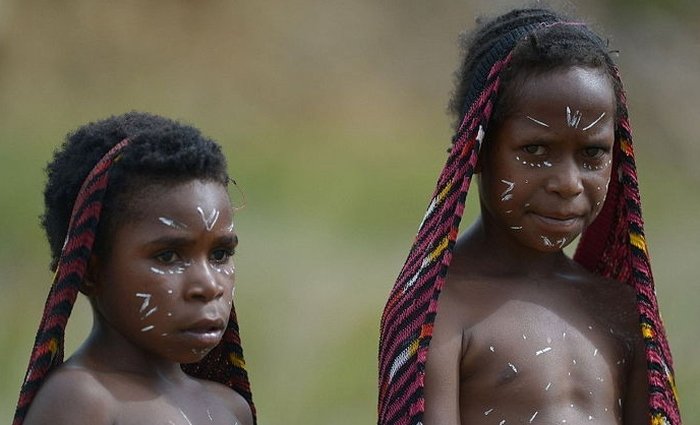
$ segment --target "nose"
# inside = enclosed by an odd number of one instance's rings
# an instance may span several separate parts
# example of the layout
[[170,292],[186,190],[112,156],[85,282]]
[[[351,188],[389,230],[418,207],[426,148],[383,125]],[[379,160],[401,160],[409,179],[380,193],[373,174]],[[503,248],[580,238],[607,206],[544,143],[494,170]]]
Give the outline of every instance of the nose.
[[188,282],[185,294],[188,300],[207,302],[218,298],[222,296],[224,292],[224,286],[218,280],[220,277],[208,261],[194,262],[189,268],[187,275]]
[[573,198],[581,194],[584,190],[581,171],[575,159],[571,158],[564,161],[556,166],[551,168],[551,172],[545,188],[550,192],[555,193],[564,198]]

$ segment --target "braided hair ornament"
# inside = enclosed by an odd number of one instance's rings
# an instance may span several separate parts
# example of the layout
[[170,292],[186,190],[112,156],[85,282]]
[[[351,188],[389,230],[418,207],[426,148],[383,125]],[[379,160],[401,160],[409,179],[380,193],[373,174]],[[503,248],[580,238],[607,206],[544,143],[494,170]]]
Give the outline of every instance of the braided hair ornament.
[[[479,150],[490,121],[499,90],[503,70],[507,68],[517,44],[530,35],[558,25],[585,25],[566,21],[548,11],[525,10],[512,12],[510,17],[522,15],[521,23],[503,35],[478,57],[471,71],[471,85],[465,92],[463,118],[454,139],[453,145],[411,250],[385,305],[380,324],[378,425],[417,425],[422,423],[425,406],[424,394],[425,366],[438,306],[438,299],[450,265],[467,194],[477,161]],[[641,331],[644,339],[648,369],[650,425],[681,425],[671,355],[658,309],[644,232],[637,178],[625,97],[617,68],[610,62],[614,75],[618,108],[611,179],[605,203],[598,217],[582,234],[574,259],[588,269],[600,275],[632,286],[636,291]],[[604,52],[606,44],[596,36]]]
[[[128,148],[131,139],[127,138],[115,145],[103,156],[86,177],[75,200],[65,241],[32,350],[29,364],[21,390],[14,418],[13,425],[21,425],[38,391],[50,373],[63,363],[65,328],[83,281],[89,259],[93,251],[95,235],[99,225],[104,196],[108,186],[110,167],[119,161],[121,152]],[[243,396],[250,406],[255,422],[255,411],[244,361],[235,311],[232,304],[230,317],[221,342],[200,361],[192,364],[182,365],[182,369],[190,375],[198,378],[212,380],[228,386]]]

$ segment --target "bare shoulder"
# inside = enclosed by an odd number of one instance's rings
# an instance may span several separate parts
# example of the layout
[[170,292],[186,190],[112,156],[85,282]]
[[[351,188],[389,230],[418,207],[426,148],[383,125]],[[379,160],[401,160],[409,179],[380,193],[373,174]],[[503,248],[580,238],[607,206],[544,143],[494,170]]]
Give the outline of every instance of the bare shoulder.
[[202,385],[206,387],[211,393],[221,399],[230,410],[240,421],[240,425],[253,425],[253,420],[251,410],[249,405],[245,398],[237,392],[226,386],[217,382],[205,380],[201,380]]
[[55,425],[68,424],[74,425],[85,424],[97,425],[113,423],[116,403],[111,394],[94,375],[91,371],[83,368],[64,365],[52,373],[41,387],[34,400],[24,422],[25,425],[44,424],[50,423]]

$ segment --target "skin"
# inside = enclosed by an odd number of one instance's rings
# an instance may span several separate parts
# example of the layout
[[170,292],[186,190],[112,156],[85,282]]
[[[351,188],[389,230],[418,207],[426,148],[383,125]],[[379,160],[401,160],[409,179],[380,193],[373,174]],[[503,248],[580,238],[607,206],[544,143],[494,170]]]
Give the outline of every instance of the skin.
[[[115,425],[160,424],[188,425],[193,424],[252,424],[251,411],[243,397],[227,387],[210,381],[196,379],[182,372],[180,364],[199,361],[219,343],[230,314],[234,284],[232,255],[238,240],[232,226],[233,214],[226,188],[218,183],[195,180],[174,186],[149,186],[131,201],[131,209],[136,213],[134,219],[116,229],[108,258],[91,257],[84,289],[93,307],[94,322],[91,334],[78,350],[50,376],[39,392],[25,420],[25,424],[104,424]],[[198,208],[205,212],[204,219]]]
[[[485,424],[648,424],[646,362],[633,289],[591,273],[566,256],[561,250],[593,221],[603,203],[610,175],[614,130],[615,97],[609,78],[601,70],[573,67],[537,75],[526,81],[513,113],[488,135],[478,168],[481,215],[456,244],[452,262],[442,293],[425,369],[425,425]],[[582,116],[576,127],[566,120],[566,107]],[[605,112],[602,120],[583,131]]]

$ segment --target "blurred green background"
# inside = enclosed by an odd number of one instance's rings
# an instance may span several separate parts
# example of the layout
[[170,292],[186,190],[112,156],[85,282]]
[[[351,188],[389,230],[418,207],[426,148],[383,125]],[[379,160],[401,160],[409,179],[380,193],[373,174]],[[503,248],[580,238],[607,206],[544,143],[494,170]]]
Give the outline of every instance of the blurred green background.
[[[224,145],[232,173],[245,191],[249,205],[236,217],[241,244],[237,254],[237,304],[245,351],[261,424],[367,424],[375,422],[377,325],[385,298],[403,262],[443,162],[451,134],[446,106],[458,57],[456,36],[480,14],[494,14],[521,3],[511,1],[229,0],[0,0],[0,324],[0,422],[9,424],[50,280],[48,249],[37,220],[42,211],[43,168],[65,133],[86,122],[135,108],[189,121]],[[627,90],[635,133],[646,226],[659,298],[674,356],[685,424],[700,423],[700,373],[698,255],[700,240],[697,120],[700,116],[700,11],[695,1],[605,1],[552,3],[573,11],[610,37],[611,49],[620,50],[619,60]],[[79,301],[68,328],[68,352],[77,346],[89,328],[91,319],[83,299]],[[473,216],[473,201],[466,220]]]

